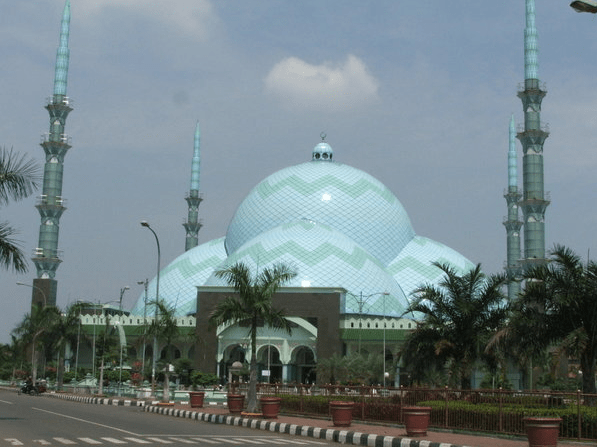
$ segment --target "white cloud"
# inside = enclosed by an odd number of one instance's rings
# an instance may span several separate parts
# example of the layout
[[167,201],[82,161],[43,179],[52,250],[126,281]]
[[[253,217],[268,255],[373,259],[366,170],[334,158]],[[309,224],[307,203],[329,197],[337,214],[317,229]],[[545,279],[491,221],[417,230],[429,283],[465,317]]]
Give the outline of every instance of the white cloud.
[[76,12],[79,17],[94,19],[97,13],[107,8],[124,8],[135,11],[142,15],[167,24],[176,32],[183,33],[189,36],[203,40],[207,37],[208,31],[215,15],[212,4],[209,0],[178,0],[174,2],[167,0],[126,0],[78,0],[73,6],[83,13]]
[[377,99],[378,81],[369,73],[365,64],[357,57],[349,55],[344,63],[335,66],[329,63],[318,65],[313,65],[295,57],[289,57],[277,63],[265,78],[265,91],[280,99],[289,107],[312,108],[324,109],[336,111],[356,108],[360,105]]

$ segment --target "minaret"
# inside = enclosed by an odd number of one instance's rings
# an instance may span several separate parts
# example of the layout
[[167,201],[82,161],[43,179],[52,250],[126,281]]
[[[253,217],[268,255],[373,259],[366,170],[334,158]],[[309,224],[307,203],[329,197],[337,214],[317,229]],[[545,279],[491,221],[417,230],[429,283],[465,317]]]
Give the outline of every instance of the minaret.
[[198,245],[198,233],[202,225],[198,218],[198,211],[202,198],[199,193],[200,173],[200,135],[199,122],[196,126],[194,141],[194,151],[192,161],[190,192],[185,198],[188,205],[188,219],[183,225],[186,231],[185,252]]
[[522,196],[518,188],[517,158],[516,145],[515,139],[516,135],[514,117],[512,114],[510,122],[509,133],[508,170],[508,188],[504,195],[507,203],[508,214],[506,219],[503,223],[506,229],[507,235],[507,253],[506,272],[508,279],[508,295],[511,300],[516,299],[520,290],[521,262],[521,247],[520,230],[522,226],[522,222],[519,218],[519,209],[518,204]]
[[526,0],[526,23],[524,35],[525,74],[524,89],[518,92],[518,97],[522,100],[524,115],[524,130],[518,131],[517,138],[522,142],[523,154],[523,196],[519,204],[523,212],[524,242],[523,269],[538,263],[545,263],[545,212],[549,203],[545,194],[544,188],[543,145],[548,135],[546,129],[542,128],[540,119],[541,103],[546,93],[539,80],[538,73],[538,55],[537,32],[535,24],[535,0]]
[[53,96],[48,99],[46,107],[50,116],[50,124],[49,133],[43,135],[41,144],[45,153],[45,159],[42,192],[36,205],[41,217],[38,244],[32,259],[36,267],[37,277],[33,282],[32,306],[38,304],[52,306],[56,305],[57,285],[55,278],[56,271],[61,261],[58,248],[59,228],[59,220],[65,209],[65,202],[62,196],[63,168],[64,158],[70,146],[70,137],[64,133],[66,119],[71,110],[70,101],[67,95],[67,82],[69,63],[69,50],[68,46],[70,19],[70,0],[66,0],[62,18],[60,38],[56,59]]

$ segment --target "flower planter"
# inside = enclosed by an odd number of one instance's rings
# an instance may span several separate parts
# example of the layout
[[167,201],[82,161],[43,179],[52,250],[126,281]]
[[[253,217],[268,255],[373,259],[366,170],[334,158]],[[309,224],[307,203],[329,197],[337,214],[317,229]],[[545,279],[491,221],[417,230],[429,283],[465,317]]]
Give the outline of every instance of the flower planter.
[[529,447],[553,447],[557,446],[557,441],[559,434],[559,429],[562,419],[558,417],[529,417],[524,419],[528,439]]
[[273,418],[273,419],[277,418],[280,409],[281,403],[281,398],[277,397],[269,396],[265,396],[260,398],[262,414],[264,418]]
[[241,413],[243,409],[245,396],[241,394],[228,394],[227,397],[228,408],[230,413]]
[[329,407],[332,418],[333,424],[335,426],[343,427],[347,427],[351,425],[352,419],[352,411],[354,406],[354,402],[348,401],[329,401]]
[[407,435],[413,437],[426,436],[430,418],[431,407],[413,406],[408,407],[403,407],[403,412]]
[[204,400],[205,392],[189,392],[190,404],[191,408],[202,408],[204,403]]

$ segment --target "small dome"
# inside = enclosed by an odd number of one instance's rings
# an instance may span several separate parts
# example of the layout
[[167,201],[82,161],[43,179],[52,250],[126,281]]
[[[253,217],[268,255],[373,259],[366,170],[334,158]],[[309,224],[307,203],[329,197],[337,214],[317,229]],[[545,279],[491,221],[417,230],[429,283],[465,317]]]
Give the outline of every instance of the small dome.
[[[197,293],[196,286],[201,285],[226,258],[226,253],[224,247],[224,237],[203,244],[185,252],[178,257],[167,266],[161,270],[160,281],[160,297],[165,300],[169,306],[175,306],[177,315],[187,315],[196,313]],[[131,311],[135,315],[152,315],[155,311],[154,306],[149,305],[145,309],[145,295],[143,291]],[[156,277],[148,283],[147,298],[148,303],[155,300],[156,290]]]
[[333,155],[333,151],[330,145],[324,142],[322,142],[314,147],[312,154],[312,161],[332,161]]

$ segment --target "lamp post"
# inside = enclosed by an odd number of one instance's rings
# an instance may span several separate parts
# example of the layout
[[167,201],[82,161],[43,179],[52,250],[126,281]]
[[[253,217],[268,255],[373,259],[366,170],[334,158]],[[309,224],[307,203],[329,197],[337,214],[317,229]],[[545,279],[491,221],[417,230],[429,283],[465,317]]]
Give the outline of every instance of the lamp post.
[[122,315],[122,304],[123,296],[126,290],[128,290],[131,288],[128,286],[126,286],[120,289],[119,310],[120,314]]
[[[36,382],[37,369],[36,360],[36,351],[35,346],[37,337],[44,331],[42,330],[37,330],[33,336],[32,341],[32,381],[34,386]],[[21,286],[31,287],[30,288],[39,290],[44,300],[44,308],[47,307],[47,299],[45,294],[43,290],[37,286],[20,282],[15,283]]]
[[144,293],[143,322],[143,326],[142,349],[142,378],[144,378],[145,368],[145,351],[146,345],[145,347],[146,341],[146,318],[147,298],[148,282],[148,278],[143,281],[137,281],[137,285],[144,285]]
[[[154,235],[157,247],[157,264],[156,287],[156,296],[155,315],[155,319],[156,323],[158,319],[158,308],[157,303],[159,300],[159,293],[160,271],[161,257],[160,246],[158,237],[156,233],[151,227],[147,221],[141,221],[140,224],[144,227],[148,228]],[[155,396],[155,384],[156,362],[157,348],[158,350],[157,341],[157,335],[154,335],[154,341],[152,365],[152,395]]]
[[29,287],[33,289],[37,289],[41,294],[43,296],[44,302],[44,307],[47,307],[47,299],[44,291],[39,287],[34,285],[28,284],[22,282],[18,282],[15,284],[19,285]]
[[[362,311],[365,303],[372,297],[378,295],[384,295],[383,307],[384,325],[383,347],[384,367],[384,375],[385,373],[385,296],[390,294],[387,292],[378,292],[363,296],[362,290],[358,297],[354,294],[347,292],[356,299],[359,307],[359,331],[358,350],[359,356],[361,353],[361,344],[362,322]],[[385,375],[384,377],[384,383],[385,381]]]
[[582,12],[593,13],[593,14],[597,13],[597,0],[576,0],[571,2],[570,6],[577,12]]

